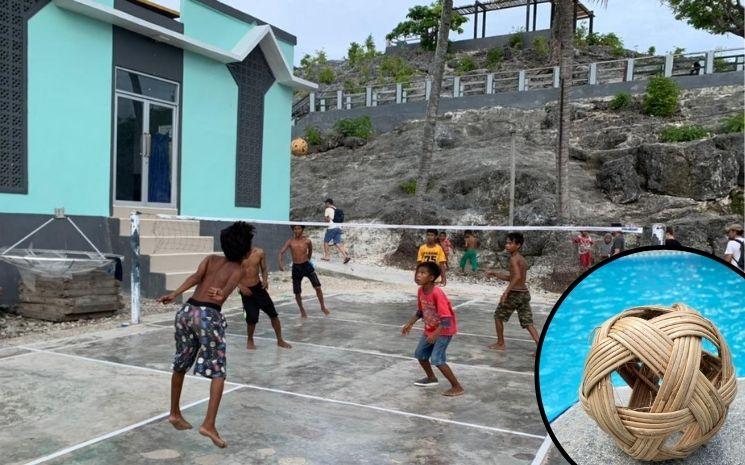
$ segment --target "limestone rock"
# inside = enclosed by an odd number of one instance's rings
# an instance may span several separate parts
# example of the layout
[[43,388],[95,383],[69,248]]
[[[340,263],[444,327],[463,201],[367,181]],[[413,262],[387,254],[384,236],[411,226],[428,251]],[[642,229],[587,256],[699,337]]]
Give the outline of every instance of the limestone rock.
[[636,169],[636,158],[632,156],[628,155],[617,159],[606,161],[602,166],[600,171],[597,176],[598,185],[603,191],[613,202],[623,204],[631,203],[637,201],[642,193],[642,191]]
[[365,138],[349,136],[342,139],[342,145],[345,147],[354,149],[355,148],[360,147],[366,144],[368,140],[364,139]]
[[435,133],[435,142],[439,148],[453,148],[457,145],[460,140],[460,135],[449,125],[437,125]]

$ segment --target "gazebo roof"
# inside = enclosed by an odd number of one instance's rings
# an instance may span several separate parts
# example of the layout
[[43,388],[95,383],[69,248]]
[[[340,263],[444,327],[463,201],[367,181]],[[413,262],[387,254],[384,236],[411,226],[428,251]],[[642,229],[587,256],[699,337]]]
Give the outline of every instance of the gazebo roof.
[[[452,11],[464,16],[484,12],[512,8],[529,6],[532,4],[553,3],[553,0],[490,0],[492,1],[476,2],[470,5],[466,5],[454,8]],[[575,4],[576,6],[577,20],[587,19],[595,15],[593,11],[589,9],[578,0]]]

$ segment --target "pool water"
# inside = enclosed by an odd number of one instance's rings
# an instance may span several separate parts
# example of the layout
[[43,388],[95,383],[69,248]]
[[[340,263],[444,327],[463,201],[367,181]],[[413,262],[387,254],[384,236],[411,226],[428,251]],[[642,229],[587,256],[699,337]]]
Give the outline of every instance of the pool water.
[[[578,401],[578,392],[582,377],[584,362],[592,341],[592,331],[610,317],[631,307],[652,304],[671,305],[680,301],[697,310],[717,326],[731,349],[738,378],[745,376],[745,280],[737,273],[721,263],[700,255],[679,251],[650,251],[622,257],[599,268],[577,285],[561,304],[550,323],[541,351],[539,373],[542,403],[550,422]],[[616,374],[614,385],[626,385]],[[712,350],[714,346],[710,345],[704,349]]]

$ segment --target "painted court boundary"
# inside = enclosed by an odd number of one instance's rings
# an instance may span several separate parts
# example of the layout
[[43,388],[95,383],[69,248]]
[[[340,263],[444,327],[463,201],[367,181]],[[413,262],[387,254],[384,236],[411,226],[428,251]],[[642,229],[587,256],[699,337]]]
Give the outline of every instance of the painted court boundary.
[[[512,430],[446,419],[381,407],[340,400],[249,384],[228,382],[225,383],[234,386],[229,389],[225,390],[223,395],[242,388],[246,388],[307,399],[373,410],[413,418],[418,418],[436,422],[468,427],[493,432],[514,435],[536,439],[544,439],[544,436]],[[112,432],[88,440],[26,463],[26,465],[36,465],[75,451],[85,447],[122,434],[153,422],[168,416],[170,412],[166,412],[149,418]],[[114,366],[152,372],[170,376],[172,372],[145,367],[137,366],[63,353],[25,347],[20,348],[36,353],[41,353],[77,359]],[[181,407],[185,409],[207,402],[210,398],[204,398]],[[211,381],[207,378],[187,374],[188,378]]]

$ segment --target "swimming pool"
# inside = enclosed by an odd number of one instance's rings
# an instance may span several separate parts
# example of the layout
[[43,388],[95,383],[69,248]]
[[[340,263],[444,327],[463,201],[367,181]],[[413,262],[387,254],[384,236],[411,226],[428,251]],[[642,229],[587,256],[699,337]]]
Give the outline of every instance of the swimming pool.
[[717,325],[731,349],[738,378],[745,376],[745,280],[728,267],[704,256],[682,251],[648,251],[622,257],[599,268],[577,285],[562,303],[550,322],[541,352],[539,370],[542,404],[550,422],[578,401],[578,394],[585,359],[592,341],[591,331],[616,313],[635,306],[653,304],[670,305],[677,302],[683,302],[697,310]]

